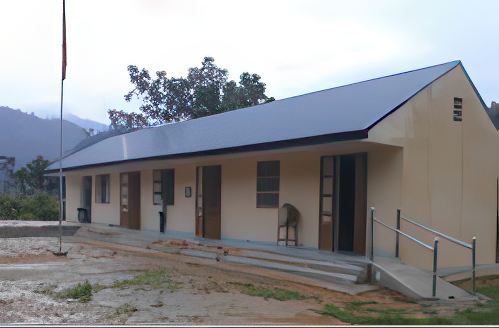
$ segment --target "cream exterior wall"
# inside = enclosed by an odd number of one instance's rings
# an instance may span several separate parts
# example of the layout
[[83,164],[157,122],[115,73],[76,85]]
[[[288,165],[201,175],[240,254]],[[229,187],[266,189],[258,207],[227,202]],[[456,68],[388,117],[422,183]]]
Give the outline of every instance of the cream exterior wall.
[[65,179],[66,187],[66,221],[73,222],[78,222],[77,208],[81,207],[80,206],[82,176],[78,175],[66,175]]
[[[381,220],[395,227],[397,207],[402,210],[402,215],[470,244],[473,236],[477,236],[477,263],[495,263],[497,194],[498,134],[461,67],[458,66],[424,89],[404,105],[370,130],[368,140],[402,147],[402,169],[401,188],[384,188],[385,200],[377,199],[372,186],[368,187],[368,205],[376,207],[376,216]],[[439,238],[439,267],[471,265],[471,251]],[[432,253],[401,236],[400,255],[402,261],[408,264],[429,269],[432,265]],[[395,234],[382,227],[375,226],[375,248],[378,252],[394,254]],[[434,236],[406,222],[402,222],[401,229],[433,247]],[[453,121],[453,97],[463,98],[463,122]]]
[[[258,161],[279,160],[281,170],[279,204],[290,203],[297,207],[301,214],[298,241],[306,246],[318,248],[320,173],[320,157],[325,156],[367,152],[367,207],[376,206],[376,217],[392,226],[396,226],[396,210],[400,207],[404,216],[466,242],[470,242],[473,236],[477,236],[477,263],[495,263],[496,242],[497,180],[499,169],[499,136],[462,69],[458,66],[428,86],[370,130],[368,140],[341,142],[320,145],[254,152],[171,160],[146,160],[67,172],[67,220],[76,220],[76,210],[80,201],[81,179],[82,175],[92,175],[94,185],[96,174],[111,173],[111,204],[92,204],[92,222],[119,224],[119,172],[141,171],[141,229],[159,231],[159,215],[162,206],[152,205],[152,169],[175,168],[175,204],[167,209],[167,230],[195,232],[196,166],[222,165],[221,212],[221,238],[245,239],[258,241],[275,242],[277,237],[277,208],[256,208],[256,170]],[[400,255],[403,262],[422,268],[431,268],[432,256],[430,252],[401,236]],[[439,238],[439,267],[470,265],[471,253]],[[375,228],[375,250],[377,254],[394,254],[395,233],[377,224]],[[403,221],[401,229],[432,246],[434,236]],[[463,122],[453,122],[453,97],[463,97]],[[184,197],[184,187],[192,187],[192,198]],[[366,255],[370,246],[370,234],[366,233]],[[370,232],[369,220],[366,229]]]
[[[157,169],[175,168],[175,204],[167,207],[167,230],[195,232],[195,206],[196,166],[222,165],[221,190],[221,238],[227,238],[271,242],[276,242],[278,213],[278,208],[256,208],[256,176],[257,162],[279,160],[281,174],[279,204],[290,203],[297,207],[301,216],[298,228],[298,243],[314,248],[318,248],[318,235],[320,176],[320,157],[325,156],[363,152],[368,152],[368,143],[356,141],[335,143],[309,147],[300,147],[282,150],[214,156],[181,160],[173,160],[145,161],[85,169],[66,173],[68,193],[67,203],[68,213],[75,213],[73,220],[77,221],[76,208],[80,206],[81,178],[85,175],[91,175],[93,179],[92,223],[119,224],[119,180],[120,172],[140,171],[141,191],[141,229],[159,231],[159,213],[161,206],[152,204],[152,170]],[[110,204],[95,204],[95,178],[96,174],[110,174]],[[185,187],[192,187],[192,197],[186,198],[184,194]]]

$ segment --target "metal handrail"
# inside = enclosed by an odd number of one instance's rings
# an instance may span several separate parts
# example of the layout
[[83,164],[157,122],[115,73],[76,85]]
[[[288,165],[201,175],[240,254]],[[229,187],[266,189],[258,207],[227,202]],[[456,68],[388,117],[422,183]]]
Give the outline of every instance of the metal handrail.
[[436,295],[437,266],[438,246],[438,238],[434,238],[434,246],[432,247],[413,237],[405,233],[400,230],[400,222],[398,219],[397,225],[397,229],[392,227],[391,226],[380,221],[374,217],[375,208],[371,206],[371,246],[370,259],[373,263],[374,255],[374,221],[396,232],[397,234],[396,255],[398,258],[398,250],[399,234],[403,234],[402,235],[417,243],[433,252],[434,257],[433,262],[433,268],[432,291],[432,296],[435,297]]
[[382,222],[375,218],[373,218],[373,220],[390,229],[405,236],[406,237],[427,248],[432,251],[434,250],[434,248],[413,237],[403,232],[398,229],[392,227],[387,224]]
[[469,244],[449,236],[434,230],[414,221],[411,220],[403,216],[401,216],[401,218],[411,223],[429,231],[446,239],[461,246],[471,249],[472,249],[472,244]]
[[[473,295],[476,295],[476,237],[472,237],[472,243],[470,244],[466,243],[425,226],[419,223],[409,219],[401,215],[401,210],[397,208],[397,228],[400,229],[400,219],[403,219],[432,233],[448,240],[456,244],[469,249],[472,251],[472,289]],[[396,257],[399,257],[399,239],[397,233],[396,246]]]

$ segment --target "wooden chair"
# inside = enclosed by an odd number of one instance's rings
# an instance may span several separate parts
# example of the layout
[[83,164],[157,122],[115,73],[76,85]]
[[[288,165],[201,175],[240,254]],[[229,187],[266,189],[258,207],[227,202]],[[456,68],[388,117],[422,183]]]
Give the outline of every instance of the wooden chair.
[[[297,229],[299,217],[299,212],[292,204],[286,203],[279,209],[278,216],[278,221],[277,242],[278,246],[280,241],[285,241],[285,246],[288,246],[288,242],[290,241],[294,242],[294,246],[298,246],[298,231]],[[289,227],[293,228],[294,235],[294,239],[289,239]],[[285,227],[285,234],[284,238],[281,238],[281,229]]]

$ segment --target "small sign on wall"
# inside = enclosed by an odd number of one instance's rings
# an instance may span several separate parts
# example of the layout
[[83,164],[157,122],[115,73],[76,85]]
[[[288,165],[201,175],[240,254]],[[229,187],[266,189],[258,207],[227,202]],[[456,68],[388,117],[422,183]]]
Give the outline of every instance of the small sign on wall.
[[462,121],[462,98],[460,98],[454,97],[454,106],[453,117],[454,121]]

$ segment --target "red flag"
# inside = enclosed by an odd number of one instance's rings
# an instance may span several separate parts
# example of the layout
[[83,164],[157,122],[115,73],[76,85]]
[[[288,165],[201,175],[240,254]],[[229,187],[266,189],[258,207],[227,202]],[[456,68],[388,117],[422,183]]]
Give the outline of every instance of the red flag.
[[63,0],[63,32],[62,57],[63,55],[62,62],[62,80],[65,80],[66,76],[67,57],[66,46],[66,28],[65,9],[65,0]]

